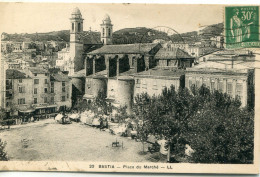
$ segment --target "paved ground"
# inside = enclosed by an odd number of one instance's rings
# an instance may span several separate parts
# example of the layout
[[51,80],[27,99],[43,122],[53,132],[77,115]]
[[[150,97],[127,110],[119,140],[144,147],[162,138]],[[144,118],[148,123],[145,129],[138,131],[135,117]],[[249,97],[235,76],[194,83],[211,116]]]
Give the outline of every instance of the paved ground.
[[[23,125],[12,126],[10,130],[0,130],[0,138],[7,142],[6,150],[9,156],[10,160],[18,160],[39,161],[43,160],[74,161],[93,161],[134,162],[149,162],[150,153],[141,156],[138,152],[142,151],[142,143],[124,137],[120,137],[116,135],[111,135],[110,133],[78,123],[75,123],[64,125],[56,123],[53,119],[44,120],[34,123]],[[121,145],[123,141],[123,147],[111,147],[111,143],[117,139]]]

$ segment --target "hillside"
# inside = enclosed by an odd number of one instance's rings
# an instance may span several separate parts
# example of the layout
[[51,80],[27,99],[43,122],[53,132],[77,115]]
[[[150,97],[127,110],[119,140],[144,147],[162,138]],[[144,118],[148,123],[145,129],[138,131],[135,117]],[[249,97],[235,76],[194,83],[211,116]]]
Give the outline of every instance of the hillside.
[[[213,36],[220,35],[223,30],[223,23],[218,23],[220,24],[215,24],[204,27],[199,32],[195,31],[179,34],[174,34],[170,36],[165,32],[159,31],[160,30],[150,29],[145,27],[127,28],[121,29],[113,33],[113,44],[120,44],[143,43],[148,43],[152,42],[156,39],[160,39],[168,41],[171,40],[177,42],[179,41],[192,42],[200,41],[202,39],[209,38]],[[70,35],[69,30],[63,30],[61,31],[55,31],[46,33],[18,34],[9,34],[5,33],[6,38],[1,40],[22,41],[30,40],[33,41],[60,41],[69,42]],[[100,32],[84,31],[82,36],[84,43],[91,44],[101,44],[100,37]]]
[[[4,41],[9,41],[7,40],[20,42],[25,41],[44,41],[42,42],[51,41],[60,41],[69,42],[70,38],[70,31],[68,30],[63,30],[59,31],[56,31],[44,33],[35,33],[27,34],[29,33],[15,34],[10,34],[4,33],[5,37]],[[94,32],[84,31],[82,37],[84,41],[88,41],[85,43],[100,43],[100,33],[98,32]]]
[[138,27],[136,28],[127,28],[119,30],[113,33],[113,43],[116,44],[123,44],[142,43],[150,43],[154,41],[155,39],[170,40],[169,35],[168,37],[167,33],[156,30],[143,27]]
[[219,24],[210,25],[205,27],[205,28],[201,30],[201,34],[206,35],[212,36],[217,35],[221,35],[219,34],[223,33],[224,24],[223,23],[219,23]]
[[175,34],[171,36],[172,40],[178,42],[176,41],[180,41],[184,40],[186,42],[197,42],[201,40],[202,39],[210,39],[212,37],[221,35],[221,34],[223,31],[223,23],[218,23],[220,24],[215,24],[204,27],[198,31],[194,31],[180,34],[180,35]]
[[221,34],[223,31],[223,23],[218,23],[220,24],[215,24],[207,26],[200,30],[198,35],[198,31],[193,31],[185,33],[178,34],[174,34],[170,36],[168,36],[166,32],[159,31],[154,29],[144,28],[146,27],[131,28],[127,28],[119,30],[115,32],[114,31],[113,42],[115,44],[119,44],[130,43],[128,44],[135,43],[143,43],[152,42],[156,39],[161,39],[167,41],[171,40],[175,42],[197,42],[201,40],[202,39],[209,39],[210,37],[222,35]]

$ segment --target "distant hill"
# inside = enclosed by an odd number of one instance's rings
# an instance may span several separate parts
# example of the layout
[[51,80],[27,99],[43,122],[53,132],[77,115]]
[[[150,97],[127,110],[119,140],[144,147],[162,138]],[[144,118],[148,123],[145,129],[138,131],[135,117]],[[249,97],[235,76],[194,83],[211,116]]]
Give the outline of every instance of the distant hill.
[[138,27],[136,28],[127,28],[119,30],[113,33],[113,43],[116,44],[123,44],[142,43],[150,43],[154,41],[155,39],[170,40],[169,35],[168,37],[167,33],[156,30],[143,27]]
[[5,39],[1,39],[6,41],[8,41],[7,40],[19,42],[26,41],[46,41],[52,41],[50,40],[57,41],[69,41],[69,30],[64,30],[60,31],[56,31],[44,33],[32,33],[30,34],[26,33],[16,34],[18,33],[13,34],[9,34],[5,33]]
[[[220,24],[215,24],[204,27],[199,32],[195,31],[168,36],[166,32],[159,31],[155,29],[150,29],[145,27],[127,28],[121,29],[113,33],[113,44],[122,44],[143,43],[150,43],[157,39],[161,39],[167,41],[171,40],[176,42],[184,40],[186,42],[194,42],[198,41],[202,38],[209,38],[213,36],[219,36],[223,31],[223,23],[218,23]],[[5,39],[1,40],[22,41],[30,40],[33,41],[58,41],[69,42],[70,34],[69,30],[63,30],[61,31],[55,31],[46,33],[18,34],[9,34],[5,33]],[[84,31],[82,36],[84,43],[91,44],[101,44],[100,37],[100,32]]]
[[215,24],[203,27],[203,28],[198,31],[194,31],[180,34],[180,35],[175,34],[171,36],[172,40],[178,42],[176,41],[180,41],[184,40],[186,42],[197,42],[201,40],[202,39],[208,39],[212,37],[221,35],[222,32],[223,34],[223,27],[224,27],[223,23],[218,23],[220,24]]
[[171,40],[177,42],[197,42],[201,40],[203,37],[203,39],[221,35],[223,31],[223,23],[218,23],[220,24],[216,24],[210,25],[205,27],[199,31],[195,31],[178,34],[174,34],[170,36],[167,35],[167,33],[156,30],[143,27],[133,28],[125,28],[117,31],[113,33],[113,43],[116,44],[121,44],[130,43],[128,44],[135,43],[147,43],[152,42],[156,39],[161,39],[167,41]]
[[[20,42],[25,41],[44,41],[42,42],[51,41],[58,41],[69,42],[70,38],[70,31],[68,30],[63,30],[59,31],[56,31],[44,33],[34,33],[28,34],[29,33],[15,34],[9,34],[5,33],[5,39],[3,39],[1,40],[7,41],[7,40]],[[84,31],[82,37],[84,41],[88,41],[85,43],[101,43],[100,38],[100,33],[98,32],[94,32]]]
[[211,36],[220,35],[222,33],[223,33],[224,24],[222,23],[218,23],[220,24],[215,24],[207,26],[202,29],[200,33],[203,35],[207,35]]

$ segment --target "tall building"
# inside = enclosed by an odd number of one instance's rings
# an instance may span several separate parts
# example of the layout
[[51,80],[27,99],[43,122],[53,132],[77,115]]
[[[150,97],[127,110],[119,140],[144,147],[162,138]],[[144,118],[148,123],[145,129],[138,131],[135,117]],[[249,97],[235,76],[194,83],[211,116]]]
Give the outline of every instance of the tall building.
[[109,14],[108,16],[107,13],[102,21],[102,24],[100,25],[101,27],[101,40],[104,45],[108,45],[112,44],[112,40],[113,26],[111,22],[111,18],[110,20]]
[[6,100],[5,107],[6,105],[6,110],[12,114],[10,115],[18,115],[18,112],[31,110],[31,105],[33,100],[32,95],[32,81],[31,77],[27,75],[23,72],[13,69],[7,69],[6,72],[6,89],[5,87],[6,93]]
[[81,69],[83,69],[84,64],[84,60],[82,59],[83,49],[83,41],[82,37],[83,29],[83,19],[80,10],[76,7],[73,11],[71,15],[70,22],[71,20],[70,38],[70,57],[74,65],[74,72],[78,71]]
[[5,104],[7,111],[11,113],[11,115],[25,115],[32,114],[36,118],[42,118],[51,116],[55,116],[54,115],[56,111],[62,111],[71,108],[71,94],[72,86],[70,80],[68,76],[62,73],[50,73],[50,71],[37,67],[31,67],[21,71],[22,70],[8,69],[6,70],[5,91]]

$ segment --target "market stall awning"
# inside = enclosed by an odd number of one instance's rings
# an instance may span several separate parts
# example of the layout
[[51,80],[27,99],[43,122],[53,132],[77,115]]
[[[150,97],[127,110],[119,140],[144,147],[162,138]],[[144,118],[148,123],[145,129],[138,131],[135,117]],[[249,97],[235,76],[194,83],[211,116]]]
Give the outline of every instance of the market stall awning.
[[54,104],[55,105],[43,105],[35,106],[35,109],[40,109],[49,108],[53,108],[58,106]]
[[68,118],[75,119],[79,119],[80,118],[79,114],[72,114],[68,116],[70,117]]
[[19,112],[24,113],[30,113],[35,111],[35,109],[29,105],[27,104],[23,104],[25,105],[20,105],[18,109]]
[[52,108],[57,107],[56,103],[55,105],[48,105],[47,108]]
[[89,94],[85,94],[83,97],[83,99],[94,99],[94,96]]

